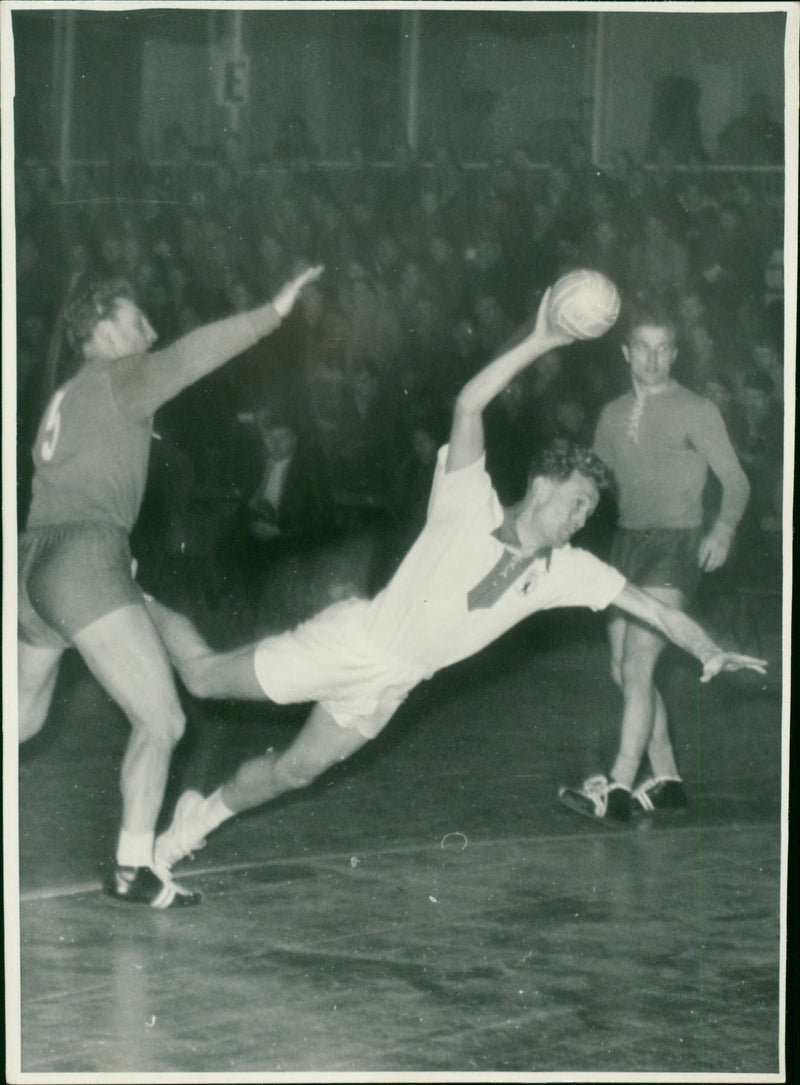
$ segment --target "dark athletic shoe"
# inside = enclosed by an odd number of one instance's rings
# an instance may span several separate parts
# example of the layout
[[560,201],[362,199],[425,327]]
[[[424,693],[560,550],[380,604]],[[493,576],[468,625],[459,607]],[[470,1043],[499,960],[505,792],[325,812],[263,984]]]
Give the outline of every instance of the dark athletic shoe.
[[659,811],[670,811],[674,812],[685,811],[688,807],[688,798],[682,781],[678,778],[660,777],[646,779],[633,793],[631,797],[632,813],[637,815]]
[[146,905],[159,909],[189,907],[199,905],[202,899],[202,894],[198,892],[191,892],[172,880],[165,871],[163,878],[149,867],[130,867],[117,865],[107,879],[104,888],[106,894],[117,900],[132,904]]
[[631,817],[631,794],[629,790],[608,780],[605,775],[600,774],[588,777],[580,788],[560,787],[558,793],[559,800],[573,811],[606,824],[618,826],[627,823]]

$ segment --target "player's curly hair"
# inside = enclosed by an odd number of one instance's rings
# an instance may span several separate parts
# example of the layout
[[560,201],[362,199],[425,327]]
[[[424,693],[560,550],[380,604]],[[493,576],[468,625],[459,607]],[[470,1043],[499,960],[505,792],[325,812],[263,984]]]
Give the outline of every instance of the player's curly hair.
[[64,307],[63,318],[65,335],[71,348],[78,352],[91,337],[96,325],[113,313],[116,303],[121,299],[135,300],[133,290],[129,282],[123,278],[103,279],[95,279],[84,277],[76,283]]
[[545,477],[561,482],[566,481],[575,471],[593,480],[601,492],[611,488],[611,473],[600,457],[588,448],[563,438],[558,438],[534,459],[530,466],[528,477],[529,484],[535,477]]

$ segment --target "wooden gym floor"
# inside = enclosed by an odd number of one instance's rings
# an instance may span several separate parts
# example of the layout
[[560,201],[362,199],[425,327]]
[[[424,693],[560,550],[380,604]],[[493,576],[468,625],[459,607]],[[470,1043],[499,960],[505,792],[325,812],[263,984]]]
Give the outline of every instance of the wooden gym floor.
[[[662,680],[692,806],[689,816],[646,819],[630,829],[610,830],[574,815],[556,802],[556,787],[607,766],[617,731],[619,702],[609,678],[600,618],[565,614],[537,616],[476,658],[444,672],[416,691],[378,741],[306,792],[224,825],[180,875],[206,895],[201,908],[167,913],[115,904],[99,892],[101,867],[113,854],[118,815],[117,770],[126,734],[123,718],[74,657],[65,660],[49,722],[41,736],[22,751],[20,769],[21,1066],[29,1073],[382,1074],[559,1073],[778,1074],[780,1043],[781,702],[778,627],[763,643],[772,664],[769,680],[727,677],[701,688],[692,660],[668,652]],[[286,742],[304,717],[302,709],[188,704],[190,728],[176,760],[167,807],[186,784],[211,789],[244,755]]]

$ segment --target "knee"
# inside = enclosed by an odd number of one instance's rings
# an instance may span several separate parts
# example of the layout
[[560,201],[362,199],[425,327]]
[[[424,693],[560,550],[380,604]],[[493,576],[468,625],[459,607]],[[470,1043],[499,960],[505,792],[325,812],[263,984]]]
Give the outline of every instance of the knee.
[[199,658],[185,662],[180,669],[180,676],[188,692],[198,699],[208,699],[216,697],[211,661],[203,658]]
[[177,701],[172,707],[148,714],[147,718],[139,717],[131,720],[134,735],[139,735],[143,740],[163,748],[166,752],[170,753],[182,738],[185,731],[186,717]]
[[624,692],[649,687],[652,683],[654,662],[648,654],[634,651],[625,655],[620,665],[620,685]]
[[308,787],[317,777],[320,773],[306,763],[288,759],[279,758],[275,764],[274,769],[277,780],[283,790],[299,790]]

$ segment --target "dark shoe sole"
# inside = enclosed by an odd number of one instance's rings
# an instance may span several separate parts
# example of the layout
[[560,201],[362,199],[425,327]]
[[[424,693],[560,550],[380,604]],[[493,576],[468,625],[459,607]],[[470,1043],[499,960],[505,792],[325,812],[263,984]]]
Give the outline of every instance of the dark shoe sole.
[[600,825],[607,829],[616,830],[624,829],[630,827],[630,820],[622,820],[614,818],[602,817],[598,817],[594,812],[587,809],[584,804],[574,798],[568,793],[558,795],[558,800],[565,806],[571,810],[596,824]]

